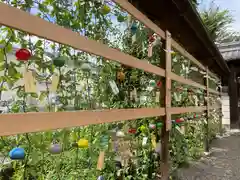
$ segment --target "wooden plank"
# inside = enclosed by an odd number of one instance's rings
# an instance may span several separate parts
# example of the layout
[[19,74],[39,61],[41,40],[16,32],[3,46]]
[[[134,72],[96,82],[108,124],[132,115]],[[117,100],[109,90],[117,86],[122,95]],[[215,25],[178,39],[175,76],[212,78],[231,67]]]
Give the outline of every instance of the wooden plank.
[[205,136],[206,140],[205,151],[208,152],[209,152],[210,149],[209,144],[209,119],[210,113],[209,98],[209,74],[208,74],[209,72],[207,67],[206,72],[206,77],[205,81],[206,89],[206,98],[207,96],[206,105],[207,109],[206,110],[206,138]]
[[[205,65],[204,67],[196,58],[195,58],[184,49],[181,45],[176,42],[177,41],[172,40],[172,46],[182,55],[191,61],[195,64],[201,69],[204,71],[206,71]],[[209,75],[218,80],[219,80],[218,76],[213,73],[209,71]]]
[[169,178],[169,172],[170,168],[169,161],[169,139],[171,127],[172,126],[171,115],[170,111],[171,105],[171,81],[170,77],[172,65],[171,64],[172,61],[171,56],[171,34],[167,31],[166,30],[165,53],[165,99],[165,116],[164,125],[162,129],[162,137],[161,142],[162,146],[161,171],[161,179],[164,180],[168,180]]
[[165,92],[166,92],[165,97],[165,105],[166,123],[166,129],[167,131],[171,130],[171,114],[168,112],[170,107],[171,107],[171,80],[170,78],[172,66],[171,51],[171,35],[167,30],[166,35],[166,60],[165,77],[166,78],[165,81],[166,84],[165,89],[166,87]]
[[195,106],[193,107],[172,107],[170,110],[171,114],[176,114],[187,113],[196,112],[200,112],[206,110],[206,106],[197,107]]
[[[222,102],[223,104],[222,100],[221,100],[220,107],[219,111],[220,111],[221,114],[219,114],[219,132],[222,137],[223,133],[223,125],[222,127],[223,123],[223,111],[222,107],[223,109]],[[223,98],[221,98],[222,90],[222,86],[221,85],[223,84],[220,84],[219,91],[219,99],[221,99]],[[220,82],[222,82],[221,80]]]
[[179,82],[185,84],[198,88],[204,89],[205,91],[206,87],[205,86],[193,81],[189,79],[187,79],[183,77],[179,76],[176,74],[172,72],[170,75],[170,77],[171,79]]
[[79,34],[68,29],[64,28],[60,26],[46,21],[36,16],[31,15],[21,10],[7,5],[3,3],[0,3],[0,24],[29,33],[29,34],[34,35],[56,42],[73,47],[74,48],[93,54],[104,57],[105,60],[112,60],[131,67],[140,69],[150,73],[165,77],[165,70],[164,70],[145,61],[141,60],[129,55],[119,51],[119,50],[113,48],[109,48],[108,46],[89,39]]
[[[123,9],[133,16],[135,18],[142,23],[147,27],[153,31],[161,37],[161,38],[166,39],[166,36],[163,30],[158,26],[150,20],[149,20],[147,16],[146,16],[141,12],[137,9],[130,3],[126,0],[112,0],[116,3]],[[190,54],[179,44],[174,40],[172,38],[172,43],[171,43],[174,48],[184,56],[190,60],[195,64],[201,69],[205,71],[206,69],[199,61]],[[209,71],[209,75],[210,75],[216,79],[220,80],[219,79],[214,73],[210,72]]]
[[211,93],[218,95],[219,95],[219,92],[210,88],[208,88],[208,92]]
[[182,55],[193,62],[195,64],[201,69],[204,71],[206,71],[206,68],[196,59],[190,54],[180,45],[175,41],[173,39],[172,44],[172,46]]
[[6,136],[25,133],[30,132],[35,132],[66,128],[81,126],[85,126],[95,124],[109,123],[126,120],[135,120],[139,118],[154,117],[161,116],[165,115],[165,108],[141,108],[139,109],[118,109],[95,111],[87,111],[65,112],[54,112],[32,113],[4,114],[0,115],[0,136]]
[[[94,124],[109,123],[120,121],[128,120],[132,120],[140,118],[163,116],[165,115],[165,108],[142,108],[138,109],[119,109],[96,111],[87,111],[65,112],[52,112],[30,113],[4,114],[0,114],[0,136],[6,136],[25,133],[30,132],[35,132],[51,130],[65,128],[69,128],[79,126],[85,126]],[[168,109],[171,114],[178,114],[192,112],[200,112],[206,109],[205,105],[204,107],[172,107]],[[16,120],[18,123],[17,127],[12,124],[16,124]]]
[[147,27],[153,31],[161,37],[161,38],[166,39],[166,36],[164,31],[162,30],[146,16],[141,12],[137,9],[130,3],[126,0],[112,0],[117,4],[121,7],[121,8],[125,10],[135,18],[141,22]]

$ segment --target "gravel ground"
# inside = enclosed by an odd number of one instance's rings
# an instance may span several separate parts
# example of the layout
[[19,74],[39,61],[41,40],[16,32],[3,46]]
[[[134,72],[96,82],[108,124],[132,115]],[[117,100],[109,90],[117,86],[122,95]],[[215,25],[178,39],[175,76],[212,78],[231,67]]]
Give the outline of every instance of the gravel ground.
[[211,150],[209,155],[202,158],[197,162],[191,163],[190,167],[183,169],[179,169],[177,173],[177,180],[240,180],[240,132],[230,132],[225,135],[214,140],[211,145]]

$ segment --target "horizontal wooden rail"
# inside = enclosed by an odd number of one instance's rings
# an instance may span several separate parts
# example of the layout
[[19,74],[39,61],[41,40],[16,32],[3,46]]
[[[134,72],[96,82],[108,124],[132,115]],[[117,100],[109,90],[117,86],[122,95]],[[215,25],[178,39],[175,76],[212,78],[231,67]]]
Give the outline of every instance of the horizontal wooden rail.
[[215,109],[220,109],[221,107],[221,105],[217,104],[213,104],[215,105],[211,105],[209,108],[210,110]]
[[201,69],[205,71],[206,71],[206,68],[196,59],[190,54],[180,45],[175,41],[173,39],[172,44],[173,48],[175,48],[180,54],[184,56],[190,60],[195,64]]
[[[34,132],[38,132],[59,129],[91,125],[95,124],[110,123],[127,120],[135,120],[141,118],[165,116],[165,108],[140,108],[138,109],[119,109],[91,111],[61,112],[52,112],[30,113],[2,114],[0,121],[0,136],[6,136],[27,133]],[[195,112],[199,112],[207,109],[205,106],[200,107],[173,107],[168,109],[171,114],[177,114]]]
[[180,114],[185,113],[200,112],[206,110],[206,106],[200,106],[202,107],[195,106],[197,107],[175,107],[169,108],[170,113],[173,114]]
[[134,57],[124,53],[116,49],[110,48],[108,46],[89,39],[79,34],[68,29],[62,27],[58,25],[50,23],[45,20],[18,9],[10,6],[0,2],[0,10],[1,14],[0,19],[0,24],[22,31],[24,31],[32,35],[36,35],[36,36],[66,45],[70,46],[77,49],[106,58],[106,59],[113,60],[125,65],[143,70],[147,72],[155,74],[161,76],[165,77],[165,70],[151,64],[145,61],[140,60]]
[[[29,113],[9,114],[4,114],[0,116],[0,136],[5,136],[31,132],[35,132],[89,125],[95,124],[108,123],[126,120],[133,120],[141,118],[162,116],[166,115],[165,108],[141,108],[139,109],[119,109],[92,111],[62,112]],[[116,49],[110,48],[108,46],[86,38],[77,33],[46,21],[16,8],[9,6],[3,3],[0,3],[0,24],[29,33],[29,34],[34,35],[63,44],[67,45],[80,50],[103,57],[108,60],[112,60],[131,67],[140,69],[160,76],[165,77],[165,70],[129,55],[122,52]],[[125,0],[113,0],[116,2],[123,8],[125,9],[138,19],[142,21],[146,26],[150,28],[163,38],[166,38],[165,34],[162,30],[128,2]],[[170,114],[177,114],[202,111],[207,110],[206,106],[201,107],[168,107],[167,110]],[[194,87],[206,90],[205,86],[170,72],[168,78]],[[176,48],[181,53],[194,62],[201,68],[206,69],[200,63],[179,45],[174,40],[172,46]],[[212,89],[207,89],[212,93],[218,94],[218,92]]]
[[217,91],[210,88],[208,89],[210,94],[211,93],[218,95],[221,93]]
[[126,0],[112,0],[116,3],[123,9],[125,10],[134,17],[141,22],[147,27],[153,31],[161,37],[161,38],[166,39],[166,37],[165,32],[161,29],[154,23],[150,20],[149,20],[147,16],[146,16],[141,12],[137,9],[130,3]]
[[[180,45],[175,41],[173,39],[172,44],[172,46],[180,53],[185,57],[190,60],[195,64],[201,69],[204,71],[206,71],[206,68],[195,58],[190,54]],[[209,71],[208,70],[208,75],[218,80],[219,80],[219,77],[213,73]]]
[[[137,9],[130,3],[126,0],[112,0],[116,3],[123,9],[125,10],[134,17],[141,22],[147,27],[153,31],[161,37],[161,38],[166,39],[166,37],[164,31],[158,26],[150,20],[141,12]],[[190,60],[200,68],[205,71],[206,71],[206,68],[196,59],[190,54],[180,45],[174,40],[172,38],[172,46],[179,52],[184,56]],[[220,79],[214,73],[210,72],[209,71],[209,75],[213,77],[218,80]]]
[[69,128],[73,127],[90,125],[95,124],[110,123],[125,120],[132,120],[140,118],[153,117],[162,116],[166,114],[164,108],[141,108],[139,109],[117,109],[97,111],[87,111],[65,112],[52,112],[30,113],[5,114],[1,115],[0,124],[0,136],[5,136],[24,133],[31,132],[36,132],[56,129]]
[[178,74],[172,73],[171,72],[170,77],[171,79],[179,82],[183,84],[186,84],[194,87],[204,89],[205,91],[206,87],[205,86],[193,81],[189,79],[187,79],[183,77],[176,75]]
[[[120,63],[152,73],[161,76],[165,77],[165,70],[158,67],[150,64],[144,61],[142,61],[134,57],[121,52],[118,50],[110,48],[106,45],[97,42],[93,40],[90,40],[85,37],[78,34],[72,31],[51,23],[44,20],[38,17],[29,14],[25,12],[2,3],[0,5],[0,11],[3,16],[0,16],[0,24],[6,25],[6,26],[21,30],[31,34],[63,44],[68,45],[77,49],[81,50],[104,57],[108,59],[116,61]],[[190,85],[195,87],[204,89],[205,87],[195,82],[176,75],[177,74],[171,73],[170,78],[179,82]],[[66,34],[63,36],[60,34]],[[6,16],[3,15],[6,14]]]

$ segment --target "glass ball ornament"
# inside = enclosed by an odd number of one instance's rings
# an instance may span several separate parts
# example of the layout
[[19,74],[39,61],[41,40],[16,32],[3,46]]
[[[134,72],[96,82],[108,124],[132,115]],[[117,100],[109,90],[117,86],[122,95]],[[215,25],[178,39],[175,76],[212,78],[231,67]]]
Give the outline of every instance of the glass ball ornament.
[[31,53],[28,49],[22,48],[18,50],[17,50],[15,54],[17,60],[20,61],[28,61],[29,60],[31,56]]
[[150,79],[149,84],[151,87],[155,87],[156,85],[156,84],[155,80],[151,80]]
[[128,131],[130,134],[136,134],[137,130],[138,129],[133,128],[129,128]]
[[101,13],[104,15],[106,15],[110,13],[111,12],[111,8],[109,6],[105,5],[104,5],[101,10]]
[[176,119],[175,122],[176,123],[183,123],[184,121],[184,119],[182,118],[178,118],[180,119]]
[[155,41],[155,37],[152,35],[151,35],[148,40],[150,42],[148,43],[153,43]]
[[125,136],[124,132],[120,131],[117,131],[116,134],[117,137],[124,137]]
[[122,82],[123,80],[124,82],[125,77],[125,73],[121,71],[120,71],[118,72],[117,73],[117,79]]
[[91,65],[88,63],[84,63],[79,67],[84,71],[90,71],[91,69]]
[[64,56],[60,56],[55,58],[54,57],[53,62],[54,66],[59,67],[59,68],[64,66],[67,61],[68,61],[68,57]]
[[87,148],[89,144],[88,145],[88,140],[86,139],[80,139],[77,143],[79,148]]
[[132,22],[131,29],[132,34],[135,34],[137,32],[138,26],[137,28],[137,23],[134,22],[133,24]]
[[149,124],[149,128],[151,129],[155,129],[156,128],[156,124]]
[[122,15],[119,15],[117,18],[118,22],[124,22],[126,18]]
[[9,155],[10,159],[15,160],[23,160],[25,157],[25,150],[24,149],[19,147],[16,147],[12,149],[9,153]]
[[161,122],[159,122],[155,125],[159,128],[163,127],[163,123]]
[[62,148],[61,144],[51,144],[49,148],[49,152],[52,154],[58,154],[62,152]]
[[104,177],[102,176],[100,176],[96,179],[99,180],[104,180]]
[[162,87],[162,82],[160,81],[157,82],[157,87],[160,88]]

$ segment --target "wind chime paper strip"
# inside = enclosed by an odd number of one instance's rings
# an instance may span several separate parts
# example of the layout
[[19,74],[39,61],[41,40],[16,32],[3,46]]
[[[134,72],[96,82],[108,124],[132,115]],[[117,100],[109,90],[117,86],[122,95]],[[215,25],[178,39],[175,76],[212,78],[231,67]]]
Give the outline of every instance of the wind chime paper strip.
[[148,57],[152,57],[153,53],[153,45],[151,43],[148,47]]
[[143,137],[142,146],[145,146],[147,144],[148,138],[149,137]]
[[135,33],[132,37],[132,43],[136,42],[137,36],[136,38],[136,34]]
[[160,102],[160,91],[157,91],[156,94],[155,102],[158,102],[156,103]]
[[37,91],[36,85],[36,81],[33,75],[32,71],[25,71],[25,73],[23,75],[24,80],[25,92],[36,93]]
[[151,140],[153,149],[156,149],[156,137],[153,135],[152,134]]
[[59,81],[59,75],[55,74],[52,76],[52,83],[50,89],[51,92],[56,92],[58,87]]
[[177,132],[179,132],[183,135],[184,135],[184,131],[183,133],[182,128],[181,130],[179,126],[174,127],[179,131]]
[[104,160],[105,152],[103,151],[101,151],[98,158],[97,168],[98,170],[102,170],[104,166]]
[[119,93],[119,90],[115,82],[116,81],[111,80],[110,82],[109,80],[109,83],[113,93],[116,95]]

